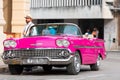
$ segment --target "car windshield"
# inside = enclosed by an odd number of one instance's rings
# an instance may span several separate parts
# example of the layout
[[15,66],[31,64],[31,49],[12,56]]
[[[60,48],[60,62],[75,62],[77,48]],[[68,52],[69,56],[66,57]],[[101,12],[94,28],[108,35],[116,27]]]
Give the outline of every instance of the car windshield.
[[30,32],[29,36],[39,36],[43,35],[41,36],[46,35],[77,35],[75,36],[80,35],[81,35],[80,29],[76,26],[75,25],[67,24],[52,24],[54,25],[50,24],[52,25],[37,25],[33,26],[30,30]]

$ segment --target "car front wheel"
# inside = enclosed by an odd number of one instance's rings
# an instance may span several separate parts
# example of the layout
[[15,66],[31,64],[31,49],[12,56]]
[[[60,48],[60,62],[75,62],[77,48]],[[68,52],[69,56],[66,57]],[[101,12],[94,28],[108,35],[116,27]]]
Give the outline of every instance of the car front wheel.
[[23,66],[17,65],[8,65],[10,73],[14,75],[18,75],[22,73],[23,71]]
[[67,66],[67,70],[69,74],[74,75],[78,74],[80,71],[81,61],[79,53],[80,52],[76,52],[74,58],[73,62],[71,63]]

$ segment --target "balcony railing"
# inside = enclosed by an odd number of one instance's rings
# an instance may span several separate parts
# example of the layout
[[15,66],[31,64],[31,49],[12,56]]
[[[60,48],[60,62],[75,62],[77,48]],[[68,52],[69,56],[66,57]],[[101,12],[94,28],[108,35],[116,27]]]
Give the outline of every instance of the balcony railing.
[[87,6],[100,5],[102,5],[102,0],[31,0],[31,8],[47,8],[60,7],[79,7],[82,6],[80,7]]

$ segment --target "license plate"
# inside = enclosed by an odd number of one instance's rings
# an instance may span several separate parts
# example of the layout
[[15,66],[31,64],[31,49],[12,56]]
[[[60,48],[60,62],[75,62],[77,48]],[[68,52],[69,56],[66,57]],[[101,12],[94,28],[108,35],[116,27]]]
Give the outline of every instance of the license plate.
[[11,63],[14,64],[20,64],[20,61],[14,60],[12,60]]
[[23,60],[23,64],[47,64],[48,60],[47,62],[47,59],[43,59],[35,58],[28,58],[30,59],[25,59]]

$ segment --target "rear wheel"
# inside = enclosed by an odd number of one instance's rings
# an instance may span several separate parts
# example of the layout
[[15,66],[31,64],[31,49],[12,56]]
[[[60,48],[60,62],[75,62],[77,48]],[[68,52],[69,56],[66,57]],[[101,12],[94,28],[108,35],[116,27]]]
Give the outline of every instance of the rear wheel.
[[14,75],[18,75],[22,73],[23,71],[23,66],[17,65],[8,65],[10,73]]
[[74,75],[78,74],[80,71],[81,61],[79,53],[80,52],[76,52],[74,58],[73,62],[71,63],[67,66],[67,70],[69,74]]
[[100,56],[98,56],[97,61],[95,64],[91,64],[90,67],[92,71],[98,71],[100,66],[100,58],[101,60]]

